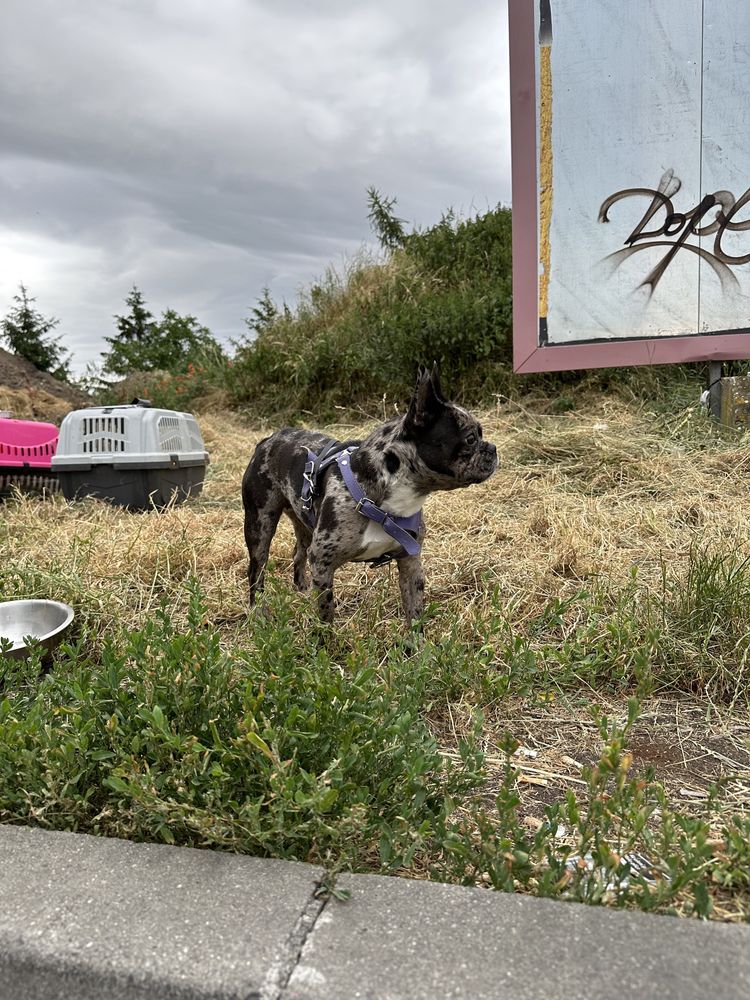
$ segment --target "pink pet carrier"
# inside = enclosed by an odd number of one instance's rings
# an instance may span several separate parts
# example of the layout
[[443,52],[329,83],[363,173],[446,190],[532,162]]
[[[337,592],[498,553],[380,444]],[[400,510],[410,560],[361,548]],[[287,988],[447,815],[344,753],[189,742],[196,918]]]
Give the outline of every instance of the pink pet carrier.
[[13,485],[24,491],[56,491],[58,487],[58,477],[51,467],[51,461],[56,452],[58,437],[58,428],[50,423],[12,419],[0,417],[0,496],[8,493]]

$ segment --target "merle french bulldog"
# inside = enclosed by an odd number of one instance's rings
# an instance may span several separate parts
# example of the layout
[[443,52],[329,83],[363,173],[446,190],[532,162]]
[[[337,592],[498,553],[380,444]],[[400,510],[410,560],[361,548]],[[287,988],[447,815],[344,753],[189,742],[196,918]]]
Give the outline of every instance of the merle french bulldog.
[[261,589],[271,541],[282,513],[289,515],[295,529],[294,583],[297,590],[317,589],[320,618],[329,624],[334,618],[333,580],[335,571],[347,561],[370,561],[376,565],[390,558],[396,559],[401,594],[407,625],[422,614],[424,601],[424,577],[419,551],[425,530],[420,511],[429,493],[456,489],[486,480],[497,468],[496,446],[483,440],[481,424],[465,410],[443,398],[436,365],[431,372],[420,367],[412,400],[405,415],[380,425],[365,440],[342,445],[315,431],[285,428],[260,441],[243,478],[244,533],[249,555],[248,577],[250,606]]

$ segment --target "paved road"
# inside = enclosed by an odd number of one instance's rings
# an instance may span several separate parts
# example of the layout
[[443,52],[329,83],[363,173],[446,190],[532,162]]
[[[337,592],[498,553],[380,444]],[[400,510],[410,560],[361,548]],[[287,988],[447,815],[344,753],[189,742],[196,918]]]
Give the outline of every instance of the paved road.
[[0,1000],[327,1000],[464,1000],[540,1000],[632,997],[689,1000],[746,1000],[750,995],[750,928],[686,921],[494,893],[488,891],[374,876],[343,876],[338,884],[352,891],[347,902],[318,898],[315,887],[323,872],[308,865],[0,825]]

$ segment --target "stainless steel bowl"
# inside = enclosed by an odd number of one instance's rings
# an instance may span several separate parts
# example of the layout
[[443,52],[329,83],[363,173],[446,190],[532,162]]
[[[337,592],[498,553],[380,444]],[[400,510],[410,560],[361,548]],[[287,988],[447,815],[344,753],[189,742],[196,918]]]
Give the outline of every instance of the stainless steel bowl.
[[37,640],[49,654],[60,642],[72,623],[74,616],[74,610],[66,604],[57,601],[32,599],[0,602],[0,638],[11,640],[12,646],[4,655],[21,660],[31,651],[24,640],[30,636]]

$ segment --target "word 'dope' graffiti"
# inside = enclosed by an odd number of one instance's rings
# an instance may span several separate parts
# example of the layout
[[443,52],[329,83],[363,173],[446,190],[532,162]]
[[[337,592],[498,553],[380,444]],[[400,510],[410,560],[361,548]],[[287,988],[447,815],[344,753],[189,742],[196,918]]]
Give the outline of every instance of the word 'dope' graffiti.
[[[651,202],[639,222],[625,241],[626,248],[607,256],[604,261],[614,270],[629,257],[641,251],[657,247],[667,248],[662,258],[641,283],[639,287],[647,287],[651,296],[676,255],[683,250],[695,253],[711,266],[719,279],[725,292],[738,288],[739,284],[730,267],[750,263],[750,253],[734,257],[723,249],[722,240],[727,232],[750,230],[750,219],[734,221],[736,215],[750,200],[750,188],[737,200],[730,191],[721,190],[705,196],[698,205],[686,212],[676,212],[671,198],[681,189],[681,181],[670,168],[663,175],[657,189],[639,188],[624,189],[609,196],[601,205],[597,221],[608,224],[610,208],[618,202],[631,197],[650,197]],[[692,237],[706,237],[715,234],[712,250],[687,242]],[[711,221],[705,221],[707,216],[717,205],[719,209]],[[645,228],[655,218],[656,228]]]

